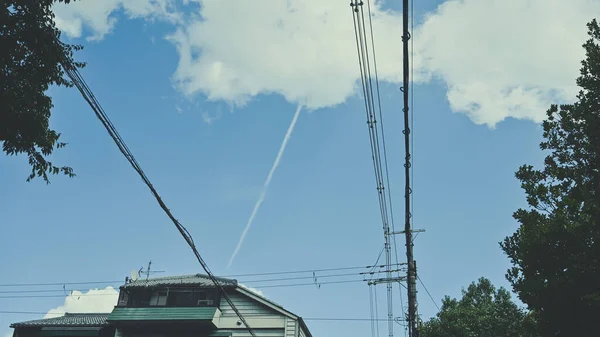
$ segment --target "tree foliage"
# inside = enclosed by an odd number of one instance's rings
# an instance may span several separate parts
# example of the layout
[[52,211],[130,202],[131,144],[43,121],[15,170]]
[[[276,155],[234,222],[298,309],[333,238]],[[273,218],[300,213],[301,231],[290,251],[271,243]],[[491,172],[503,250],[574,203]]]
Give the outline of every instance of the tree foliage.
[[[66,166],[58,167],[47,159],[56,148],[64,147],[66,143],[58,141],[61,135],[49,127],[49,120],[53,106],[52,99],[45,93],[51,85],[71,87],[72,83],[65,78],[63,70],[60,65],[61,58],[65,58],[79,68],[86,64],[73,61],[73,52],[83,48],[79,45],[71,45],[60,42],[60,30],[55,27],[52,5],[56,0],[38,0],[34,1],[16,0],[6,0],[6,8],[0,9],[0,138],[4,152],[8,155],[27,154],[32,171],[27,180],[29,181],[37,176],[49,182],[48,175],[61,173],[74,177],[72,168]],[[71,0],[57,0],[68,4]]]
[[451,298],[447,296],[442,300],[442,307],[436,316],[423,324],[420,328],[420,337],[487,337],[491,336],[498,337],[504,337],[535,336],[531,327],[525,323],[531,321],[528,315],[513,302],[509,292],[503,288],[496,289],[487,278],[480,278],[477,283],[473,282],[467,289],[462,291],[462,296],[460,300]]
[[590,39],[583,45],[587,54],[582,63],[577,84],[581,89],[574,104],[564,105],[552,105],[543,124],[543,140],[540,145],[541,149],[548,153],[542,169],[535,169],[530,165],[521,166],[516,174],[526,194],[530,208],[517,210],[513,216],[520,224],[519,230],[499,244],[514,266],[507,272],[507,278],[521,300],[537,313],[538,323],[546,336],[600,336],[600,325],[596,322],[600,314],[600,28],[597,21],[593,20],[588,25]]

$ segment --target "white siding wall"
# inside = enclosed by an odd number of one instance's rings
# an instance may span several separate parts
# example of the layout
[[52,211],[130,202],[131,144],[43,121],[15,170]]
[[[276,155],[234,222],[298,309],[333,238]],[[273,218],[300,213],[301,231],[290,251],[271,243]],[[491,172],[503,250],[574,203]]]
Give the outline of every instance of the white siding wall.
[[[257,337],[283,337],[283,329],[279,330],[272,329],[268,330],[262,329],[253,329],[253,330]],[[246,330],[234,330],[232,334],[232,337],[252,337],[248,331]]]
[[[279,312],[268,307],[254,300],[236,292],[229,292],[228,294],[230,299],[242,315],[253,330],[262,331],[260,335],[257,332],[257,337],[285,337],[285,323],[286,317]],[[221,315],[217,324],[219,330],[230,329],[235,332],[232,337],[251,337],[243,325],[244,324],[237,324],[239,319],[236,314],[226,300],[222,298],[220,304]],[[270,329],[268,330],[259,330],[261,329]]]
[[286,317],[285,322],[285,337],[298,337],[298,326],[297,321],[288,317]]
[[[230,299],[242,315],[282,315],[277,312],[240,294],[235,292],[230,292],[232,293],[228,293]],[[223,315],[236,315],[228,303],[224,298],[221,298],[220,305],[220,309]]]

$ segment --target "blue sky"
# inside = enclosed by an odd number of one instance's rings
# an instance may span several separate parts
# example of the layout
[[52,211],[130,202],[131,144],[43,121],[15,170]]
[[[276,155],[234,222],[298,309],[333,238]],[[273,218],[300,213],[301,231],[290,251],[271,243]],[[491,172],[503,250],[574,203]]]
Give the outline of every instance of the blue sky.
[[[70,40],[86,45],[77,57],[89,64],[82,74],[170,209],[192,234],[202,255],[216,274],[225,275],[372,265],[383,243],[362,98],[355,93],[356,58],[349,10],[337,1],[310,2],[310,6],[291,1],[280,9],[274,1],[254,2],[250,15],[241,3],[229,1],[182,4],[165,0],[128,2],[113,0],[99,4],[84,0],[72,6],[56,8],[61,28]],[[481,1],[418,2],[415,9],[414,166],[414,227],[427,229],[416,238],[415,253],[421,279],[438,303],[443,295],[459,296],[460,289],[483,275],[502,287],[508,263],[497,243],[517,228],[511,213],[526,203],[514,173],[521,163],[541,164],[539,122],[550,102],[572,100],[588,13],[599,12],[598,5],[581,0],[564,9],[559,1],[534,1],[520,5]],[[201,272],[194,256],[76,90],[51,88],[54,106],[51,123],[69,145],[53,154],[52,162],[73,166],[77,178],[55,177],[49,186],[39,180],[24,182],[30,170],[24,157],[0,157],[3,234],[0,239],[1,284],[121,280],[152,259],[154,267],[172,275]],[[399,5],[389,1],[375,7],[374,26],[382,80],[382,97],[397,225],[402,225],[403,142],[398,83],[400,64]],[[295,313],[308,318],[370,318],[368,285],[358,283],[264,288],[264,277],[239,277],[240,281],[259,290]],[[231,269],[225,268],[255,203],[298,103],[314,108],[302,111],[263,204]],[[65,304],[65,297],[0,298],[0,310],[45,312]],[[315,336],[358,336],[370,333],[370,322],[307,322]],[[425,320],[435,314],[437,308],[419,286],[419,312]],[[0,326],[39,317],[27,314],[0,314]],[[500,30],[489,14],[510,15],[513,24]],[[4,288],[0,291],[43,289],[61,295],[62,286]],[[92,295],[73,307],[82,310],[99,308]],[[261,23],[272,16],[277,16],[282,31]],[[73,286],[84,292],[107,284]],[[555,28],[553,17],[563,17],[566,26]],[[395,288],[396,315],[400,315],[399,294]],[[510,42],[500,37],[519,31]],[[559,51],[554,46],[562,41],[567,47]],[[324,26],[305,24],[313,18]],[[401,236],[398,249],[404,257]],[[380,317],[385,304],[380,300]]]

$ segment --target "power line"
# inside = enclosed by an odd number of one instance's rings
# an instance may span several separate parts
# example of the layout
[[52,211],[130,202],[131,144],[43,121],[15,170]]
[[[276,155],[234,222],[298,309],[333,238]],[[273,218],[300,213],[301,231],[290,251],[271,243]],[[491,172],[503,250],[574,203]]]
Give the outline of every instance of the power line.
[[[374,266],[365,266],[349,267],[335,268],[317,269],[307,270],[291,271],[271,272],[247,274],[243,274],[224,276],[222,277],[240,277],[263,276],[277,275],[296,274],[316,273],[320,272],[339,271],[366,269],[370,270],[367,274],[374,273],[380,273],[384,271],[373,271],[378,268],[381,269],[387,267],[384,265],[377,265],[377,261]],[[22,287],[29,286],[33,287],[42,286],[54,286],[73,285],[106,284],[121,284],[124,282],[120,280],[121,281],[93,281],[71,282],[30,283],[22,283],[0,284],[0,287]],[[296,277],[284,279],[247,280],[243,281],[239,281],[240,283],[263,282],[267,282],[285,280],[310,279],[314,278],[311,276],[305,277]],[[325,277],[344,276],[364,274],[364,273],[351,273],[346,274],[336,274],[316,275],[320,278]],[[403,262],[402,263],[394,264],[391,266],[404,266]]]
[[[303,320],[308,321],[329,321],[352,322],[368,322],[372,320],[369,318],[355,318],[337,317],[339,318],[331,317],[302,317]],[[52,315],[52,313],[32,311],[0,311],[0,314],[12,314],[25,315],[29,314],[34,315]],[[268,316],[263,315],[265,314],[246,314],[245,317],[259,317],[262,319],[281,319],[280,317]],[[389,320],[385,319],[379,319],[376,321],[380,321],[385,322]],[[56,313],[55,315],[60,316],[65,315],[62,313]]]
[[371,322],[371,335],[372,337],[376,337],[375,332],[375,321],[374,312],[373,295],[373,291],[371,285],[368,286],[369,294],[370,316]]
[[421,285],[422,285],[426,292],[429,296],[433,303],[440,312],[441,310],[437,303],[427,288],[424,284],[420,277],[417,277]]
[[[36,297],[46,297],[46,295],[24,295],[18,296],[12,294],[32,294],[36,293],[39,294],[57,292],[65,293],[65,295],[47,295],[47,297],[63,297],[72,295],[72,292],[77,291],[82,292],[78,289],[45,289],[41,290],[18,290],[0,291],[0,294],[9,294],[7,295],[0,295],[0,298]],[[315,281],[310,283],[275,284],[252,285],[253,288],[274,288],[289,287],[311,285],[315,285]],[[368,279],[362,278],[364,279],[348,280],[342,280],[322,282],[318,282],[317,284],[334,284],[360,282],[368,282]],[[79,296],[95,296],[114,295],[116,294],[83,294]],[[296,280],[311,279],[314,277],[304,277],[300,278],[290,278],[285,280]],[[360,274],[343,274],[341,275],[325,275],[328,276],[357,276]],[[243,282],[246,284],[252,284],[252,282]],[[275,280],[260,280],[263,281],[277,281]],[[367,273],[366,275],[371,275],[371,273]],[[318,276],[321,278],[325,276]],[[285,279],[278,279],[283,280]]]
[[255,276],[276,275],[287,274],[310,273],[316,272],[333,271],[339,271],[348,270],[363,269],[380,268],[384,268],[386,265],[378,265],[377,262],[374,265],[370,266],[343,267],[339,268],[316,269],[312,269],[297,271],[292,271],[272,272],[260,273],[248,274],[226,275],[222,277],[242,277]]
[[[79,297],[98,296],[116,296],[116,294],[79,294],[45,295],[35,294],[37,295],[4,295],[0,296],[0,298],[6,299],[23,298],[63,298],[69,296]],[[315,286],[314,282],[309,283],[303,283],[281,284],[257,285],[253,285],[254,288],[258,288],[262,289],[269,288],[281,288],[290,287],[311,286]],[[335,284],[356,283],[363,283],[368,280],[362,279],[355,279],[353,280],[342,280],[336,281],[318,282],[319,285]],[[47,292],[54,291],[59,291],[63,292],[63,290],[50,290]]]
[[106,284],[121,284],[124,282],[121,280],[117,281],[93,281],[71,282],[64,282],[42,283],[22,283],[4,284],[0,284],[0,287],[18,287],[29,286],[33,287],[38,286],[51,286],[74,285],[83,285]]
[[[363,0],[352,0],[350,4],[352,13],[357,53],[366,113],[372,159],[375,176],[384,237],[384,247],[386,255],[387,275],[381,282],[386,283],[387,291],[388,336],[393,337],[393,300],[392,273],[389,267],[392,263],[391,249],[392,241],[389,236],[395,236],[393,209],[390,184],[384,128],[379,86],[373,28],[372,24],[370,0],[367,0],[369,34],[367,34],[367,25],[365,19],[364,4]],[[373,87],[373,77],[371,71],[371,61],[370,52],[372,57],[375,85],[375,94]],[[398,261],[397,248],[395,248],[396,263]],[[376,122],[379,115],[379,128]],[[394,229],[390,232],[390,224]],[[394,248],[396,246],[394,238]],[[368,51],[371,46],[371,52]],[[377,99],[377,107],[375,101]]]
[[[160,206],[173,223],[193,252],[197,260],[213,283],[220,291],[223,297],[228,303],[252,336],[256,337],[255,333],[246,321],[235,305],[231,300],[221,284],[212,273],[197,249],[190,233],[174,216],[164,202],[152,184],[108,117],[81,75],[77,68],[67,56],[63,55],[61,62],[62,68],[69,77],[74,85],[80,92],[82,96],[90,106],[109,134],[119,149],[150,190],[153,195]],[[68,46],[61,42],[58,38],[54,37],[55,41],[65,50],[69,50]]]

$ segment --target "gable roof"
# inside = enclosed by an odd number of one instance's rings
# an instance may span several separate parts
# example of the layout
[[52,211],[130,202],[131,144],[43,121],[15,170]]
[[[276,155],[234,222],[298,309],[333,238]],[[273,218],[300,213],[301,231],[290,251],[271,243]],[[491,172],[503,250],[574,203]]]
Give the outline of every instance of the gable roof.
[[298,316],[287,310],[282,306],[255,292],[246,287],[238,286],[236,289],[236,291],[276,311],[299,322],[307,337],[312,337],[311,333],[302,317]]
[[[184,286],[211,287],[214,287],[214,284],[208,276],[203,274],[193,274],[191,275],[171,276],[146,279],[139,279],[126,284],[119,288],[123,289],[144,288],[149,287]],[[216,277],[217,281],[224,287],[237,287],[237,280]]]
[[99,327],[106,326],[107,324],[106,320],[109,314],[107,313],[87,313],[83,314],[75,313],[66,313],[64,316],[42,319],[28,321],[11,324],[10,328],[33,327]]

